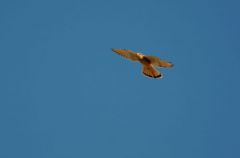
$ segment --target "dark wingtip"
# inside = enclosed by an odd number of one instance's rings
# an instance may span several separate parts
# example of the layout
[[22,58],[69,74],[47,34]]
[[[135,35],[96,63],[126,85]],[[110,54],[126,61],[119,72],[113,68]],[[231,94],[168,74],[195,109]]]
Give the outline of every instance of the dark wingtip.
[[162,78],[162,75],[160,74],[156,76],[152,76],[143,72],[143,74],[151,78]]
[[114,52],[118,51],[114,48],[112,48],[110,49]]
[[163,77],[162,74],[160,74],[156,76],[152,76],[155,78],[162,78]]
[[151,76],[143,72],[144,75],[152,78],[154,76]]
[[162,78],[162,75],[160,74],[156,76],[152,76],[155,78]]

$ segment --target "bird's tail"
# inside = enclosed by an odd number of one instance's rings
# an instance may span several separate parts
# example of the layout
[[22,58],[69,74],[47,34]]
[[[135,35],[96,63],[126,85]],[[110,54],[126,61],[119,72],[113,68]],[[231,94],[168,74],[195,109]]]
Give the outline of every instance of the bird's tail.
[[142,73],[147,76],[150,77],[155,78],[159,78],[160,77],[161,79],[162,75],[159,71],[158,71],[151,65],[144,65],[142,69]]

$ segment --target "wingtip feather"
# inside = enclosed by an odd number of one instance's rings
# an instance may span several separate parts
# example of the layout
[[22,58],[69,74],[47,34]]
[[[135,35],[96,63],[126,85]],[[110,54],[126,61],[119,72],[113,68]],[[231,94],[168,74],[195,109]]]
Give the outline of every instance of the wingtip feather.
[[151,78],[162,78],[163,77],[162,74],[156,75],[158,76],[153,76],[143,72],[144,75]]

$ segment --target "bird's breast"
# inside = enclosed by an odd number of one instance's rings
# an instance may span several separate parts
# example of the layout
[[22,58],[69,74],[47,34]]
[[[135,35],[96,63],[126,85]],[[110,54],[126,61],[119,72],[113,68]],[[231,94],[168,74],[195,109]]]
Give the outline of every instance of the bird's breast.
[[140,62],[143,64],[151,64],[151,61],[146,57],[142,57],[144,58],[140,59]]

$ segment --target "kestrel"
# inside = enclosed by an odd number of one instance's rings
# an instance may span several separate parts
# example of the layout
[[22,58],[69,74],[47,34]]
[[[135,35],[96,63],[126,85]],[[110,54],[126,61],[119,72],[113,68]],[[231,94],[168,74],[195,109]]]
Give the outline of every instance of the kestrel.
[[142,73],[147,76],[150,77],[157,78],[162,77],[162,74],[154,67],[158,67],[169,68],[173,67],[173,64],[167,61],[163,60],[160,59],[160,58],[153,56],[143,55],[145,54],[135,52],[130,50],[124,49],[112,49],[112,51],[124,57],[133,61],[139,62],[143,65],[142,69]]

